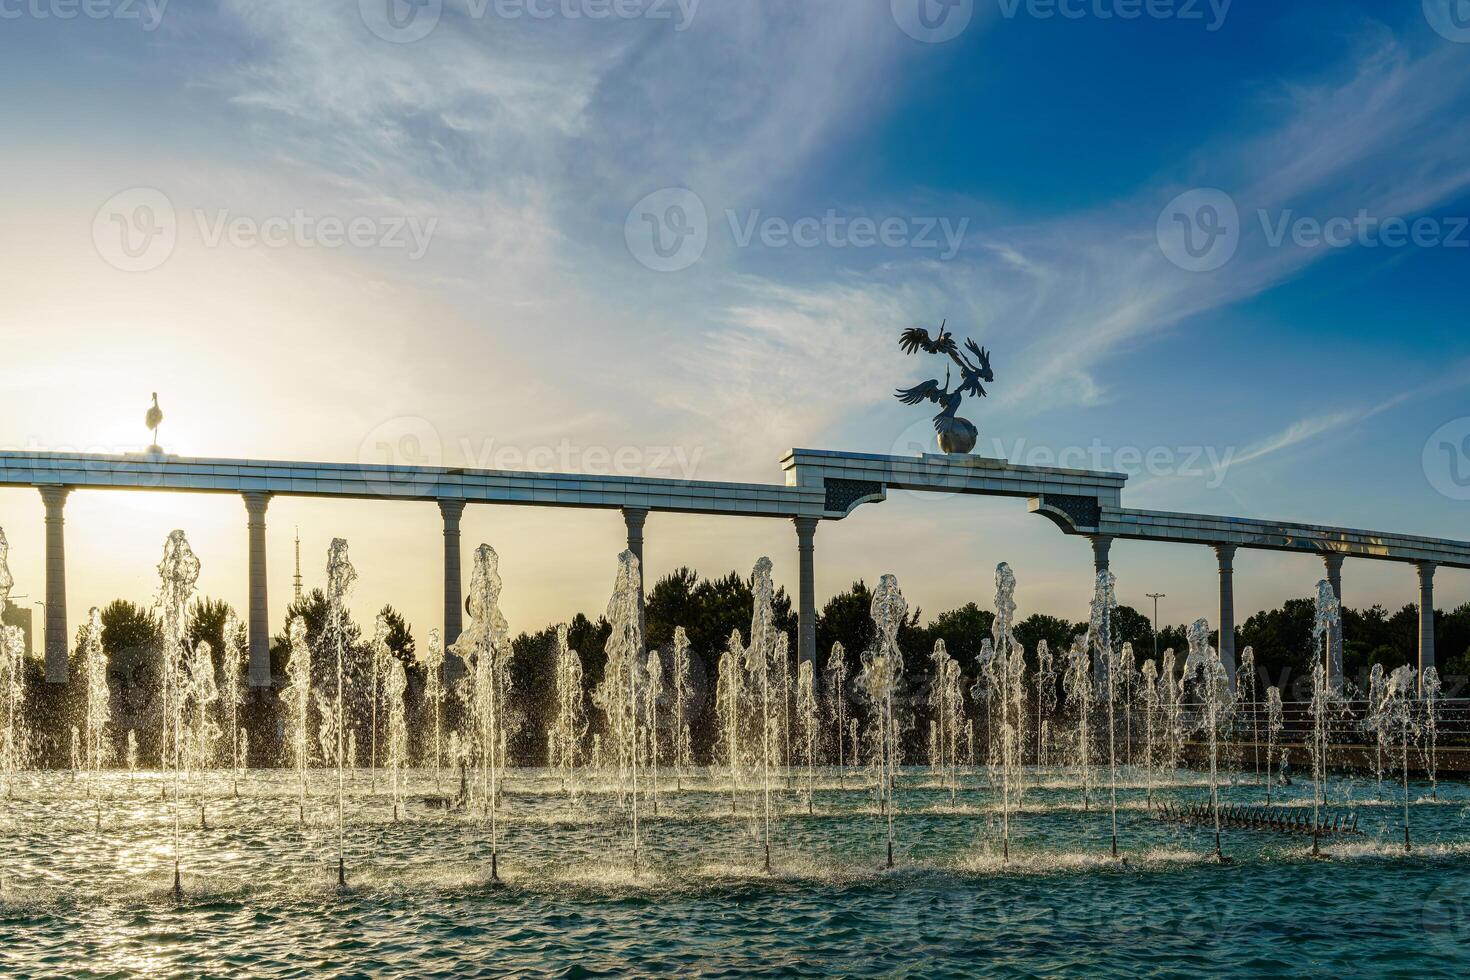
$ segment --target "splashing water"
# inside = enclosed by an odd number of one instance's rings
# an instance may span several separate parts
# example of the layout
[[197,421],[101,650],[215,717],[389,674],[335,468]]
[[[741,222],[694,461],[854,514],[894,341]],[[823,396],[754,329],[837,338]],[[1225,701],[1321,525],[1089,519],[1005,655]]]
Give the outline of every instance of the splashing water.
[[1268,807],[1272,801],[1272,794],[1274,782],[1272,771],[1276,740],[1284,727],[1284,714],[1280,689],[1274,686],[1267,689],[1267,737],[1266,802]]
[[650,767],[650,775],[648,783],[653,815],[658,815],[658,777],[659,773],[658,704],[664,689],[663,677],[664,666],[661,654],[656,648],[647,651],[646,676],[643,694],[646,737]]
[[871,616],[875,629],[872,646],[862,654],[862,668],[857,679],[860,689],[865,692],[873,713],[873,755],[881,813],[886,817],[887,867],[893,868],[894,834],[894,786],[898,767],[901,763],[899,734],[895,703],[903,670],[902,654],[897,643],[897,633],[905,622],[909,608],[894,575],[885,573],[873,594]]
[[112,751],[110,691],[107,680],[107,661],[102,642],[103,627],[99,610],[93,606],[89,611],[82,647],[83,671],[86,695],[85,726],[86,731],[85,762],[87,770],[95,776],[111,761]]
[[[1244,702],[1245,710],[1249,712],[1248,720],[1250,725],[1256,784],[1260,785],[1261,777],[1260,754],[1260,725],[1259,708],[1256,695],[1257,685],[1254,648],[1247,645],[1241,652],[1236,673],[1238,700]],[[1244,693],[1239,692],[1244,681]]]
[[223,652],[222,663],[224,682],[222,697],[229,710],[230,718],[230,737],[232,754],[231,771],[233,795],[239,797],[239,777],[242,766],[248,761],[248,734],[240,729],[238,712],[244,696],[242,681],[247,652],[241,642],[243,629],[233,611],[227,615],[223,629]]
[[173,849],[174,893],[177,898],[182,895],[180,863],[181,856],[180,799],[184,713],[183,680],[189,653],[188,638],[190,623],[189,606],[202,567],[182,530],[173,530],[165,541],[163,557],[158,567],[161,583],[156,602],[161,624],[161,651],[164,681],[164,765],[172,761],[173,786],[172,801],[174,832]]
[[471,622],[454,645],[454,651],[469,668],[463,680],[465,701],[469,716],[471,753],[479,762],[479,782],[482,820],[488,824],[491,858],[490,880],[498,880],[498,807],[505,761],[503,748],[507,733],[507,713],[511,682],[509,668],[511,650],[508,625],[499,608],[502,583],[498,567],[498,555],[489,544],[481,544],[475,551],[468,598]]
[[1011,814],[1021,801],[1020,777],[1022,769],[1021,748],[1024,742],[1024,650],[1014,636],[1013,627],[1016,606],[1015,599],[1016,579],[1008,564],[1002,562],[996,569],[996,612],[992,629],[994,652],[992,660],[993,690],[1001,708],[998,731],[1002,797],[1002,828],[1003,860],[1009,860]]
[[[1314,828],[1319,823],[1319,811],[1326,802],[1328,732],[1332,718],[1345,709],[1345,702],[1329,682],[1330,642],[1341,621],[1341,606],[1329,582],[1324,579],[1318,583],[1313,631],[1312,682],[1311,714],[1313,721],[1313,733],[1310,745],[1314,781],[1313,804]],[[1312,854],[1320,855],[1319,833],[1314,829]]]
[[[828,716],[833,726],[834,742],[834,760],[838,769],[839,785],[845,785],[847,758],[844,748],[847,732],[847,719],[848,715],[847,690],[849,671],[844,646],[839,642],[834,642],[830,651],[825,671],[828,696]],[[855,758],[857,745],[853,744],[852,749]]]
[[286,670],[287,683],[281,694],[286,712],[288,760],[298,773],[300,798],[299,807],[299,820],[304,826],[307,791],[307,771],[312,757],[310,717],[312,703],[311,680],[312,651],[308,640],[307,625],[304,618],[297,616],[291,620],[288,628],[289,648]]
[[446,692],[444,682],[444,651],[440,631],[436,628],[430,628],[428,636],[428,642],[423,650],[415,654],[425,673],[425,701],[432,711],[433,723],[432,760],[435,776],[436,791],[440,787],[441,769],[443,757],[443,708]]
[[809,661],[803,661],[798,665],[796,706],[798,727],[798,746],[803,758],[806,780],[805,795],[809,814],[814,813],[814,783],[818,726],[818,706],[814,685],[813,664]]
[[395,656],[390,655],[384,668],[384,695],[388,710],[386,755],[390,775],[394,820],[398,821],[402,800],[400,785],[401,775],[408,762],[408,735],[406,715],[407,675],[403,662]]
[[1088,644],[1086,636],[1079,636],[1074,639],[1071,649],[1066,653],[1063,686],[1067,705],[1076,715],[1076,740],[1073,761],[1081,783],[1084,810],[1090,808],[1093,776],[1091,754],[1091,719],[1094,683]]
[[1036,763],[1039,767],[1046,767],[1048,760],[1047,747],[1049,743],[1050,731],[1050,722],[1046,719],[1055,712],[1057,696],[1055,662],[1047,641],[1043,639],[1038,641],[1036,653],[1037,661],[1036,684],[1037,688]]
[[745,647],[739,630],[733,630],[718,664],[717,689],[717,718],[719,730],[719,750],[726,764],[732,816],[737,810],[737,798],[742,760],[741,751],[741,729],[743,718],[744,687],[742,665]]
[[632,866],[635,874],[639,867],[640,842],[638,769],[639,761],[641,682],[646,682],[643,645],[643,626],[641,609],[642,581],[640,563],[632,551],[624,551],[618,558],[618,571],[606,615],[611,631],[605,646],[606,660],[603,680],[593,697],[606,716],[619,766],[619,799],[630,802],[630,838]]
[[692,766],[693,757],[690,727],[686,715],[692,695],[690,674],[691,666],[688,636],[683,626],[676,626],[673,637],[674,750],[677,788],[682,788],[682,780]]
[[1409,744],[1415,733],[1416,727],[1412,706],[1418,684],[1416,673],[1412,667],[1404,665],[1395,669],[1384,684],[1377,713],[1383,730],[1388,737],[1398,736],[1401,758],[1402,788],[1402,811],[1404,846],[1405,853],[1411,850],[1409,814],[1408,764]]
[[778,705],[772,694],[773,673],[777,679],[781,676],[779,663],[786,658],[785,637],[779,635],[774,624],[773,586],[771,580],[772,562],[763,556],[755,566],[752,582],[753,604],[750,642],[745,651],[744,662],[745,676],[753,696],[759,700],[760,717],[759,721],[761,778],[763,805],[763,827],[762,831],[765,869],[770,870],[772,762],[780,732]]
[[1431,799],[1438,800],[1437,767],[1437,752],[1439,709],[1442,686],[1437,670],[1434,666],[1427,666],[1423,673],[1420,694],[1423,703],[1424,765],[1430,784]]
[[1224,860],[1221,848],[1221,827],[1219,793],[1219,744],[1223,728],[1233,706],[1228,676],[1218,652],[1209,642],[1210,630],[1207,621],[1200,619],[1191,625],[1187,632],[1190,648],[1184,667],[1181,687],[1194,681],[1196,694],[1204,707],[1198,726],[1206,732],[1209,755],[1209,778],[1211,805],[1215,834],[1215,857],[1218,862]]
[[[0,741],[0,771],[7,779],[7,795],[13,792],[14,775],[28,764],[27,733],[25,723],[25,642],[23,630],[14,626],[0,626],[0,722],[5,726]],[[0,528],[0,615],[4,614],[14,582],[8,566],[8,539]]]
[[1117,703],[1118,655],[1112,636],[1112,623],[1117,607],[1114,575],[1105,570],[1098,573],[1090,617],[1089,640],[1094,652],[1095,661],[1100,663],[1104,671],[1104,690],[1108,704],[1108,736],[1110,805],[1112,830],[1111,853],[1114,858],[1118,857],[1117,836],[1117,765],[1115,708]]
[[345,888],[345,755],[344,751],[346,682],[345,665],[346,627],[345,600],[357,578],[356,572],[348,557],[348,544],[344,539],[334,538],[330,544],[327,569],[327,594],[330,630],[335,639],[336,655],[336,685],[334,711],[335,759],[337,774],[338,885]]
[[1146,780],[1146,804],[1149,810],[1153,810],[1153,795],[1154,773],[1156,762],[1155,732],[1160,706],[1158,669],[1152,658],[1144,661],[1141,669],[1140,694],[1142,703],[1145,730],[1144,753],[1143,763]]
[[1383,757],[1387,735],[1385,720],[1382,712],[1385,702],[1386,679],[1382,663],[1374,663],[1370,670],[1367,710],[1362,724],[1365,733],[1372,736],[1374,741],[1374,772],[1376,795],[1378,799],[1382,800]]
[[556,631],[555,690],[557,708],[548,737],[548,765],[560,772],[563,791],[575,799],[578,792],[576,773],[581,760],[581,750],[588,726],[584,700],[583,671],[578,653],[570,647],[568,640],[568,627],[562,624]]
[[207,826],[205,815],[206,788],[203,773],[213,766],[217,742],[222,731],[213,719],[213,706],[220,699],[215,674],[212,648],[208,642],[200,640],[190,653],[182,692],[181,707],[186,711],[188,722],[184,744],[184,755],[189,772],[200,777],[198,783],[200,822],[201,828]]

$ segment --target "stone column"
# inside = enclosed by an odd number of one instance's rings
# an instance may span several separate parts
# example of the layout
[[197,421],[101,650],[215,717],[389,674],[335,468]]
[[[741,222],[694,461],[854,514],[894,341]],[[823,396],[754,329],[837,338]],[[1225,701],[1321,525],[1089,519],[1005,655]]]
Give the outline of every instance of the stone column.
[[1434,562],[1417,562],[1420,585],[1419,620],[1419,666],[1420,692],[1422,696],[1422,679],[1427,668],[1436,666],[1435,635],[1434,577],[1437,566]]
[[443,534],[444,580],[443,584],[444,614],[442,641],[445,652],[445,680],[452,680],[462,675],[462,666],[458,657],[448,652],[451,644],[457,641],[463,629],[463,602],[461,572],[460,523],[467,502],[462,499],[439,499],[438,504],[443,522]]
[[[1330,689],[1338,692],[1342,692],[1344,679],[1343,672],[1343,628],[1340,620],[1338,626],[1329,638],[1328,679]],[[1328,581],[1340,605],[1342,601],[1342,572],[1345,556],[1341,554],[1331,553],[1323,556]]]
[[627,537],[627,547],[638,560],[641,568],[644,560],[644,529],[649,510],[645,508],[631,507],[623,507],[622,514],[626,525]]
[[814,588],[814,538],[819,522],[819,518],[799,517],[793,519],[798,538],[799,580],[798,631],[798,662],[812,662],[814,675],[816,671],[816,614]]
[[271,685],[269,621],[267,577],[266,531],[265,516],[271,496],[268,492],[248,491],[242,494],[247,512],[248,554],[248,683],[251,688],[266,688]]
[[638,559],[640,578],[638,594],[638,607],[641,623],[645,610],[645,600],[647,588],[647,573],[644,564],[644,529],[649,510],[645,508],[633,507],[623,507],[622,514],[626,525],[627,549]]
[[1221,544],[1214,547],[1218,559],[1220,580],[1219,647],[1220,658],[1232,690],[1236,682],[1235,616],[1233,592],[1233,564],[1237,546]]
[[65,685],[68,681],[68,646],[67,601],[64,536],[64,505],[71,488],[62,486],[44,486],[39,488],[45,509],[45,587],[46,595],[45,618],[45,681],[49,684]]
[[1110,569],[1110,551],[1113,540],[1112,536],[1102,535],[1095,535],[1090,537],[1092,543],[1094,555],[1095,576]]

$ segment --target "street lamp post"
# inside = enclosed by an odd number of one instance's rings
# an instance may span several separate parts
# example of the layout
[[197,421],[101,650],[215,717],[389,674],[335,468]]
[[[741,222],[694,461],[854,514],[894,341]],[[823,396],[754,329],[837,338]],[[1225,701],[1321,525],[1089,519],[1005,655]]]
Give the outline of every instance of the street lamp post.
[[1168,597],[1163,593],[1150,593],[1145,595],[1154,601],[1154,610],[1152,622],[1153,644],[1154,661],[1158,663],[1158,632],[1157,628],[1158,614],[1158,604],[1160,599]]

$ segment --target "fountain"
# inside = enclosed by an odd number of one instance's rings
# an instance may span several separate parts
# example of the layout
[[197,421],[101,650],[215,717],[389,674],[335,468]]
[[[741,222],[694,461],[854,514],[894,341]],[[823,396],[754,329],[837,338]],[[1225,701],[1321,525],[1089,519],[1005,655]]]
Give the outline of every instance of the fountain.
[[640,562],[630,550],[619,554],[617,576],[606,614],[611,630],[605,646],[606,658],[603,682],[594,694],[594,700],[607,717],[609,733],[613,740],[619,768],[618,797],[630,803],[631,863],[635,874],[639,868],[640,844],[638,767],[639,763],[641,679],[647,682],[643,656],[642,582]]
[[1067,705],[1076,715],[1076,740],[1073,760],[1081,781],[1083,809],[1090,809],[1092,776],[1091,747],[1091,714],[1094,689],[1094,681],[1088,643],[1085,636],[1077,636],[1066,656],[1063,678],[1063,687]]
[[646,678],[643,695],[646,724],[646,737],[650,767],[649,783],[653,817],[658,816],[658,777],[659,773],[658,734],[658,703],[663,693],[663,678],[664,668],[661,655],[656,648],[648,651],[646,666]]
[[1430,796],[1432,800],[1438,800],[1437,765],[1437,749],[1439,718],[1439,705],[1442,692],[1442,687],[1438,672],[1434,666],[1429,666],[1424,669],[1421,682],[1420,695],[1423,703],[1424,765],[1430,784]]
[[300,792],[299,821],[304,827],[307,792],[307,770],[311,761],[310,713],[312,704],[311,673],[312,652],[308,640],[306,620],[297,615],[288,626],[289,650],[286,668],[287,684],[280,695],[286,712],[287,747],[290,764],[297,770]]
[[1329,680],[1330,642],[1341,621],[1341,607],[1329,582],[1323,580],[1318,583],[1313,631],[1311,716],[1313,721],[1313,733],[1309,748],[1313,767],[1313,830],[1312,853],[1315,858],[1321,856],[1319,833],[1315,829],[1320,823],[1320,810],[1326,803],[1326,788],[1328,737],[1331,719],[1342,707],[1341,698]]
[[1272,768],[1277,737],[1284,727],[1284,714],[1280,691],[1278,687],[1269,687],[1267,691],[1267,757],[1266,780],[1266,802],[1269,807],[1272,801],[1272,791],[1274,783]]
[[1260,785],[1261,777],[1260,754],[1260,729],[1259,708],[1256,696],[1257,682],[1254,650],[1252,646],[1246,646],[1241,653],[1237,670],[1237,688],[1238,692],[1243,679],[1245,686],[1244,696],[1237,695],[1239,701],[1243,701],[1248,715],[1247,719],[1250,726],[1256,785]]
[[1374,663],[1370,670],[1367,704],[1364,720],[1362,724],[1364,732],[1373,737],[1374,747],[1373,765],[1376,798],[1382,800],[1383,758],[1387,733],[1383,711],[1385,705],[1386,679],[1382,663]]
[[749,644],[746,648],[743,664],[746,678],[753,696],[759,703],[760,757],[764,820],[762,832],[765,870],[770,871],[771,809],[771,771],[780,725],[776,715],[777,705],[772,692],[772,673],[781,676],[778,662],[786,659],[785,639],[775,628],[770,559],[762,557],[756,564],[752,579],[753,609]]
[[548,736],[548,766],[560,772],[563,791],[575,798],[577,794],[576,772],[581,760],[582,743],[588,729],[583,684],[583,671],[578,653],[568,644],[568,627],[563,624],[556,631],[555,685],[557,709]]
[[727,642],[726,649],[718,661],[716,703],[720,737],[719,744],[726,763],[732,815],[736,812],[741,762],[741,726],[744,719],[743,712],[744,690],[742,664],[745,649],[743,639],[739,631],[733,630]]
[[873,594],[871,613],[875,634],[872,644],[862,655],[862,667],[857,678],[858,686],[866,695],[873,713],[871,751],[881,812],[886,820],[887,868],[894,867],[894,786],[901,757],[895,701],[903,670],[902,654],[897,642],[897,632],[904,624],[909,609],[894,575],[884,574]]
[[1388,737],[1397,734],[1400,745],[1403,831],[1405,853],[1411,850],[1409,812],[1408,762],[1410,741],[1416,729],[1412,706],[1418,681],[1413,667],[1405,665],[1396,668],[1383,686],[1380,702],[1377,709],[1381,729]]
[[239,775],[243,761],[248,760],[248,733],[239,728],[238,710],[245,693],[241,682],[246,660],[246,650],[241,642],[242,626],[233,612],[227,615],[223,628],[223,653],[222,664],[224,680],[223,698],[229,710],[230,725],[232,793],[235,797],[239,797]]
[[1111,856],[1118,859],[1117,832],[1117,762],[1115,708],[1117,700],[1118,654],[1112,638],[1112,619],[1116,611],[1115,580],[1110,571],[1098,572],[1088,634],[1090,645],[1095,652],[1095,661],[1101,664],[1104,671],[1104,688],[1108,704],[1109,787],[1112,831]]
[[385,674],[391,654],[388,644],[390,626],[386,615],[381,611],[376,617],[374,636],[372,641],[369,660],[370,718],[370,786],[375,792],[378,766],[377,740],[379,727],[378,710],[380,699],[380,682],[385,681]]
[[998,755],[1001,778],[1003,860],[1009,861],[1011,812],[1020,802],[1021,747],[1024,743],[1024,651],[1012,632],[1016,606],[1014,595],[1017,581],[1008,564],[1002,562],[996,569],[995,615],[992,627],[993,655],[990,661],[994,699],[1000,706]]
[[432,711],[433,722],[432,759],[435,776],[435,788],[439,788],[443,753],[442,744],[443,708],[446,692],[444,681],[444,651],[439,630],[431,627],[428,642],[422,652],[417,654],[418,661],[425,673],[425,701]]
[[1140,673],[1140,695],[1143,702],[1144,738],[1144,757],[1143,762],[1146,781],[1146,805],[1149,810],[1153,811],[1153,795],[1154,771],[1156,762],[1155,751],[1155,728],[1160,706],[1158,671],[1154,661],[1150,659],[1144,661]]
[[[839,642],[834,642],[830,651],[825,671],[828,696],[828,715],[834,725],[835,757],[840,786],[845,786],[846,758],[844,747],[847,731],[847,698],[848,666],[843,645]],[[854,765],[857,748],[854,740],[852,747]]]
[[[469,669],[464,679],[472,755],[479,760],[482,821],[488,823],[491,857],[490,880],[498,881],[498,812],[501,776],[505,760],[503,750],[510,683],[509,664],[511,653],[508,626],[498,606],[502,585],[496,552],[487,544],[482,544],[475,550],[468,597],[470,623],[454,645],[454,652],[465,661]],[[610,660],[609,673],[614,669]]]
[[387,758],[391,782],[394,821],[398,821],[402,802],[400,784],[401,773],[407,765],[408,751],[408,733],[406,717],[407,675],[403,662],[391,654],[385,666],[384,679],[384,694],[388,707]]
[[692,693],[690,687],[690,666],[689,641],[684,626],[677,626],[674,631],[673,640],[674,739],[674,761],[676,773],[676,790],[682,790],[682,780],[692,767],[692,739],[686,712]]
[[1036,765],[1043,768],[1047,765],[1048,756],[1046,749],[1049,740],[1050,723],[1046,718],[1055,712],[1057,695],[1054,659],[1046,639],[1038,641],[1036,652],[1037,661],[1036,682],[1037,692],[1036,705],[1037,711],[1036,734]]
[[185,707],[181,681],[190,652],[188,640],[190,622],[189,607],[202,566],[190,547],[183,530],[173,530],[165,542],[163,557],[158,567],[161,583],[156,602],[160,616],[161,632],[160,654],[162,658],[164,682],[165,742],[172,744],[172,756],[166,749],[163,756],[166,768],[171,757],[172,765],[173,869],[173,896],[182,899],[180,801],[182,758],[182,733]]
[[1207,737],[1209,766],[1210,808],[1214,827],[1215,845],[1214,856],[1217,863],[1228,863],[1221,850],[1221,830],[1218,763],[1220,734],[1232,707],[1232,697],[1228,677],[1218,652],[1209,642],[1210,630],[1207,622],[1201,618],[1190,626],[1187,634],[1191,647],[1184,666],[1181,687],[1195,680],[1195,693],[1204,707],[1200,723]]
[[931,723],[931,764],[941,775],[941,785],[949,787],[951,807],[956,806],[958,731],[964,721],[964,707],[961,686],[961,674],[958,662],[948,655],[943,639],[938,639],[931,656],[934,666],[930,695],[930,707],[934,719]]
[[344,753],[346,678],[345,668],[346,622],[344,602],[358,576],[348,557],[348,545],[344,539],[334,537],[329,548],[327,576],[328,627],[336,647],[336,689],[334,693],[334,722],[331,727],[335,742],[334,760],[337,771],[338,887],[345,888],[345,760]]
[[803,660],[798,666],[796,707],[798,727],[798,745],[803,755],[806,780],[805,796],[809,815],[814,812],[814,778],[818,709],[813,680],[812,662]]

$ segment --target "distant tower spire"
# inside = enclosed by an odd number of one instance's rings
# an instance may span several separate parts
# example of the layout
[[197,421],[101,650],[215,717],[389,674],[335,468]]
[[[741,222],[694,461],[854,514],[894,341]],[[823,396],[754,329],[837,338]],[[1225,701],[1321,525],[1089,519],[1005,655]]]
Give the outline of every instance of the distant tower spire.
[[302,579],[300,557],[300,549],[299,526],[296,528],[295,541],[295,563],[294,586],[294,599],[299,602],[303,597]]

